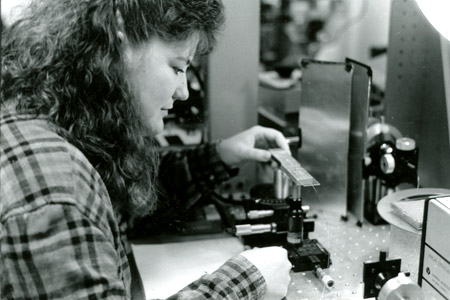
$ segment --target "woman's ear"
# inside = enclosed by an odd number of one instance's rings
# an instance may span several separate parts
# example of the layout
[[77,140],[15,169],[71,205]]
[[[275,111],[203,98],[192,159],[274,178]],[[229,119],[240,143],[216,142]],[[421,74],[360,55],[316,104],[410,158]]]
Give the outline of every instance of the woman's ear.
[[124,29],[124,21],[121,15],[121,13],[117,10],[116,14],[117,30],[116,34],[121,44],[121,48],[123,56],[125,60],[125,62],[128,62],[132,61],[133,57],[133,53],[132,48]]
[[124,21],[119,10],[117,10],[116,13],[116,18],[117,26],[118,28],[116,33],[119,40],[122,44],[128,44],[127,36],[126,36],[124,28]]

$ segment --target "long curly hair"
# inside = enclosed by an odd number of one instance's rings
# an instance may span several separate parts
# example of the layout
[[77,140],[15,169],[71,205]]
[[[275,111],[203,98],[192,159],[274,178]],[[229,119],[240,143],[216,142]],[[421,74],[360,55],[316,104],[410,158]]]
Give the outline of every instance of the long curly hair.
[[124,76],[125,68],[120,41],[117,35],[119,29],[115,12],[119,11],[124,21],[124,30],[131,43],[138,46],[156,36],[166,41],[183,41],[194,34],[201,34],[197,53],[207,53],[215,46],[215,37],[223,22],[223,6],[219,0],[32,0],[30,5],[24,8],[18,20],[2,31],[2,67],[1,104],[12,101],[18,110],[34,111],[38,115],[45,115],[49,122],[57,124],[62,129],[60,134],[84,153],[103,179],[116,209],[138,215],[147,214],[155,208],[158,192],[156,186],[159,161],[152,139],[148,137],[129,84]]

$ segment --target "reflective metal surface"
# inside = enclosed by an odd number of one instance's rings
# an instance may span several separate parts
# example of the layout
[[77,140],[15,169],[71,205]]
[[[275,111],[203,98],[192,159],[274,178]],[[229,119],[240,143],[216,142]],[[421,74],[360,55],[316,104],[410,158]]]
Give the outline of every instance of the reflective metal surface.
[[356,61],[347,58],[346,62],[352,65],[351,107],[350,135],[349,146],[348,171],[347,198],[347,211],[351,212],[361,223],[364,221],[364,215],[363,180],[363,162],[366,149],[366,130],[368,121],[369,109],[369,102],[372,78],[372,73],[371,68]]
[[[350,64],[342,63],[322,62],[311,60],[302,60],[302,88],[299,117],[299,126],[302,131],[301,147],[298,153],[298,159],[302,165],[322,186],[304,189],[304,198],[314,198],[319,197],[330,204],[341,214],[346,214],[346,203],[347,175],[349,143],[351,84],[352,76]],[[314,190],[318,191],[316,196]]]

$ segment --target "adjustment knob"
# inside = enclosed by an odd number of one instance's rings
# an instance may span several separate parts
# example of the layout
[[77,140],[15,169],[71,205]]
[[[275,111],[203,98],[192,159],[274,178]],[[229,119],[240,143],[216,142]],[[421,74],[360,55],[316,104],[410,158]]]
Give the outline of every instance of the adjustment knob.
[[380,162],[380,167],[381,171],[385,174],[391,174],[394,172],[395,168],[395,160],[392,154],[388,153],[390,154],[385,154],[381,157]]
[[415,149],[416,148],[416,144],[414,139],[405,137],[400,138],[396,139],[396,149],[404,151],[411,151]]
[[379,293],[378,298],[380,300],[401,300],[408,299],[421,300],[425,300],[425,295],[421,288],[414,282],[410,278],[406,276],[402,273],[399,273],[398,276],[391,279],[384,284]]

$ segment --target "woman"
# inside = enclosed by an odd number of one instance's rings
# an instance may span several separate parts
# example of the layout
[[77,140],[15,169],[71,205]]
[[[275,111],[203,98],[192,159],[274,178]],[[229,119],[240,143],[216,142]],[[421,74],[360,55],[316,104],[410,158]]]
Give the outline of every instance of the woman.
[[[285,138],[277,131],[260,127],[254,127],[219,143],[201,145],[197,149],[164,156],[160,161],[148,137],[163,131],[163,118],[176,100],[184,101],[188,98],[185,72],[194,55],[210,52],[215,43],[215,35],[223,21],[223,8],[220,0],[35,0],[27,7],[19,19],[3,32],[2,45],[1,135],[0,266],[7,274],[1,277],[1,295],[7,299],[62,298],[130,298],[130,273],[125,249],[127,241],[120,236],[119,221],[125,214],[144,215],[155,210],[159,193],[181,194],[190,186],[199,191],[210,188],[229,178],[231,168],[246,160],[269,161],[270,154],[257,146],[266,145],[288,148]],[[275,247],[247,251],[233,258],[212,274],[206,275],[176,294],[171,298],[279,299],[286,294],[290,265],[283,249]]]

